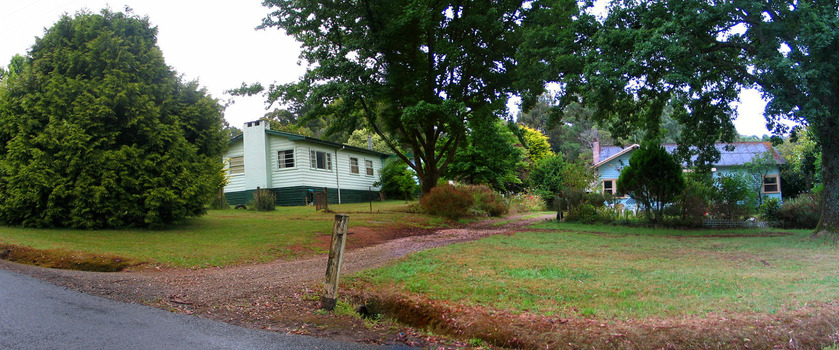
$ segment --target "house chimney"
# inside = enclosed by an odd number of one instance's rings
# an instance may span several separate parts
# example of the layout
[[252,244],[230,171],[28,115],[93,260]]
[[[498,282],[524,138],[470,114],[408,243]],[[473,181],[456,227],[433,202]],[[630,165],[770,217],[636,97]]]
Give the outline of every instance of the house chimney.
[[600,146],[599,141],[596,137],[593,143],[593,164],[596,164],[600,162],[600,153],[601,149]]
[[368,134],[367,137],[367,144],[368,150],[373,150],[373,148],[372,135]]

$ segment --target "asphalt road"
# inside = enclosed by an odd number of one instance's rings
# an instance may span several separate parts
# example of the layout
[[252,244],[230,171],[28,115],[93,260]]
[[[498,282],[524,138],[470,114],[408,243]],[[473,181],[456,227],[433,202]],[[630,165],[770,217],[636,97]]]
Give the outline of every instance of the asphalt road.
[[272,333],[238,327],[219,322],[169,312],[145,306],[121,303],[76,292],[0,268],[0,349],[335,349],[371,349],[382,348],[370,345],[342,342],[306,336]]

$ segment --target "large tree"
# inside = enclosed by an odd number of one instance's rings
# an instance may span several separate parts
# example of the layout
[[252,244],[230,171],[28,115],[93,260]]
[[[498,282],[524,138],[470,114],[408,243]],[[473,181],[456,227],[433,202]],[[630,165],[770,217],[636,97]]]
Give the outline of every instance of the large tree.
[[712,145],[716,140],[729,141],[735,136],[731,118],[737,115],[733,105],[743,87],[757,87],[769,101],[765,111],[768,128],[779,134],[788,130],[783,120],[809,125],[822,149],[822,165],[825,193],[822,208],[823,228],[835,232],[839,227],[839,137],[839,79],[839,5],[836,1],[694,0],[662,0],[656,1],[626,0],[613,2],[610,11],[586,56],[585,88],[568,92],[582,91],[589,104],[597,107],[596,118],[612,126],[611,131],[620,137],[620,131],[640,127],[655,131],[658,127],[663,109],[667,104],[675,107],[673,115],[689,132],[680,134],[680,154],[683,161],[695,161],[706,168],[718,155]]
[[[394,152],[415,170],[425,194],[433,187],[466,137],[466,121],[496,118],[497,111],[505,109],[508,96],[518,89],[542,88],[541,82],[533,83],[543,77],[519,74],[518,49],[532,20],[529,16],[551,6],[544,1],[504,0],[496,1],[439,1],[417,0],[375,1],[362,0],[342,1],[267,0],[263,3],[274,11],[265,19],[263,27],[280,27],[302,44],[302,58],[311,65],[298,83],[270,87],[267,95],[270,103],[277,101],[290,103],[293,110],[302,114],[304,119],[326,114],[339,116],[330,126],[335,130],[356,130],[363,120],[385,140]],[[549,19],[556,26],[570,23],[578,12],[575,1],[554,1],[563,9]],[[574,38],[569,33],[554,34]],[[252,93],[259,89],[240,89]],[[518,79],[529,83],[513,84]]]
[[156,42],[157,31],[147,19],[128,14],[104,10],[99,14],[81,12],[72,17],[65,15],[39,38],[26,56],[22,71],[5,79],[0,90],[0,185],[0,221],[23,226],[95,228],[159,225],[202,214],[223,180],[220,157],[226,144],[219,103],[193,82],[183,82],[166,64]]

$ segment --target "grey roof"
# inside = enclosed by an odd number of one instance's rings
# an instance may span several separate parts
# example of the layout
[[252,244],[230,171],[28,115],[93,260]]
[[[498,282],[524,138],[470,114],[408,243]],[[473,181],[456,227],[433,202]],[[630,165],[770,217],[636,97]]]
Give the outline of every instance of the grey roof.
[[[720,154],[720,160],[712,165],[721,167],[726,166],[741,165],[750,161],[756,156],[768,151],[772,151],[777,164],[784,164],[785,162],[778,152],[772,146],[770,142],[736,142],[734,143],[718,143],[715,145]],[[600,155],[601,162],[606,159],[626,149],[618,146],[601,146]],[[671,154],[675,152],[677,144],[662,144],[666,151]],[[733,150],[726,150],[727,145],[733,146]]]

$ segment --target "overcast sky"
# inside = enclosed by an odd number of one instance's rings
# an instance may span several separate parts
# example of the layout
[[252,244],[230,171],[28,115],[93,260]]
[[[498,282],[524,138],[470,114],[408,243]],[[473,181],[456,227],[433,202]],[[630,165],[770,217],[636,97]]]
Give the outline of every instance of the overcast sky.
[[[257,0],[217,1],[197,0],[111,0],[34,0],[26,1],[2,0],[0,18],[0,66],[7,66],[12,55],[23,54],[34,44],[35,37],[43,37],[44,29],[52,26],[64,13],[74,14],[82,8],[96,12],[108,6],[113,10],[121,11],[128,5],[137,15],[148,16],[152,24],[158,27],[158,43],[168,64],[189,80],[197,79],[213,96],[223,101],[231,99],[223,91],[240,86],[242,82],[283,83],[294,81],[304,73],[304,67],[298,65],[299,45],[278,29],[254,30],[269,11]],[[745,135],[760,135],[768,133],[762,114],[764,103],[756,91],[741,96],[742,104],[735,124],[739,133]],[[259,119],[266,111],[263,97],[238,98],[225,112],[225,118],[230,124],[241,128],[244,122]]]

